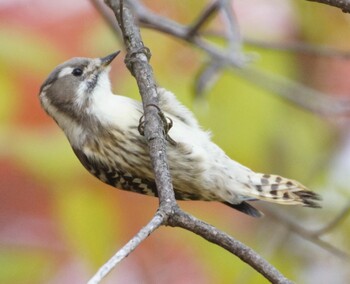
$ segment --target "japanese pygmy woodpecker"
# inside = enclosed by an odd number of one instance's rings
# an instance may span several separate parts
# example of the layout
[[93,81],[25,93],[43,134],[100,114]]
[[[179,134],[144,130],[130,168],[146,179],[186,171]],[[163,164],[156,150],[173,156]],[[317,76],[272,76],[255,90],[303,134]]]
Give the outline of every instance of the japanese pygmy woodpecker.
[[[39,96],[43,108],[56,122],[66,135],[76,156],[88,171],[102,181],[117,188],[153,196],[158,196],[145,136],[139,134],[139,121],[143,113],[142,103],[127,97],[113,94],[108,74],[110,69],[109,65],[119,52],[117,52],[102,58],[74,58],[59,65],[52,72],[41,87]],[[192,113],[176,99],[173,93],[158,87],[159,106],[165,116],[174,123],[168,134],[176,143],[167,143],[167,153],[169,166],[173,182],[176,200],[193,200],[218,201],[254,217],[260,216],[263,214],[246,201],[261,200],[287,205],[302,205],[308,207],[319,207],[318,201],[320,197],[296,181],[275,175],[256,173],[228,157],[221,148],[212,142],[208,133],[202,130]]]

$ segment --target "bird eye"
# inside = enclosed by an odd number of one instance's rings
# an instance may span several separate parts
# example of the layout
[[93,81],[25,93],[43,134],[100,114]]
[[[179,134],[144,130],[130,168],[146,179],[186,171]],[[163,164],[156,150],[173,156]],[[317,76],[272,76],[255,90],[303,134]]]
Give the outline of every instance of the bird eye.
[[77,77],[81,76],[83,74],[83,70],[80,68],[74,68],[72,72],[73,75]]

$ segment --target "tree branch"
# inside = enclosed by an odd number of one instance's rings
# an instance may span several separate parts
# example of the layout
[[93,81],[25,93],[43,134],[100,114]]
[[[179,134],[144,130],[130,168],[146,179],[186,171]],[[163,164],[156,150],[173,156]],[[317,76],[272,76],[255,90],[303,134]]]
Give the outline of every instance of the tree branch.
[[[292,232],[300,236],[304,239],[309,241],[317,245],[327,251],[338,257],[339,257],[348,261],[350,260],[350,255],[347,253],[339,249],[333,245],[321,239],[320,231],[314,231],[306,229],[294,221],[289,217],[281,212],[267,207],[265,207],[264,212],[269,218],[273,219],[279,223],[286,227]],[[348,212],[348,208],[345,208],[347,214]]]
[[153,106],[158,106],[159,100],[157,92],[157,88],[152,69],[148,62],[150,55],[150,51],[143,44],[139,29],[135,24],[135,21],[129,7],[123,5],[123,1],[119,1],[105,0],[107,4],[114,12],[123,35],[124,43],[127,50],[127,55],[125,59],[126,65],[135,78],[137,82],[142,98],[144,110],[145,126],[144,132],[148,143],[150,155],[154,172],[160,203],[160,210],[164,211],[166,216],[172,212],[172,206],[176,203],[166,156],[166,144],[163,131],[164,126],[158,114],[158,108]]
[[[206,66],[197,80],[197,87],[200,93],[208,85],[223,66],[229,65],[236,74],[274,93],[279,94],[282,98],[286,99],[307,110],[326,116],[338,116],[350,113],[350,102],[347,100],[338,100],[323,93],[278,75],[268,73],[253,67],[236,68],[237,66],[237,54],[240,54],[239,45],[237,49],[237,41],[241,42],[237,33],[229,33],[225,36],[228,40],[233,51],[229,47],[227,52],[221,52],[207,43],[201,40],[198,34],[192,38],[188,38],[188,28],[166,18],[155,14],[143,6],[136,0],[130,0],[136,10],[141,22],[155,29],[172,35],[187,41],[195,45],[199,43],[212,59],[211,63]],[[349,258],[349,255],[328,243],[320,239],[320,234],[316,235],[316,232],[307,230],[296,224],[291,220],[280,215],[270,212],[271,215],[285,225],[291,230],[307,240],[311,241],[333,254],[345,258]],[[344,58],[349,58],[349,53],[343,53],[324,47],[318,47],[306,45],[292,45],[289,48],[295,51],[313,53],[323,56],[330,56]],[[231,29],[236,30],[234,18],[233,14],[228,11],[229,7],[228,8],[223,1],[224,13]],[[213,3],[205,11],[213,11]],[[282,45],[281,49],[289,49]],[[235,55],[235,57],[229,57],[228,54]],[[333,221],[337,222],[338,218]],[[202,16],[199,18],[206,18]]]
[[175,210],[175,214],[170,216],[167,224],[174,227],[179,227],[193,232],[207,240],[225,249],[238,257],[264,276],[267,279],[273,283],[282,283],[289,284],[293,283],[284,276],[274,267],[253,250],[225,233],[210,225],[180,210]]
[[117,37],[118,40],[122,41],[122,34],[118,24],[114,16],[113,17],[113,13],[104,3],[99,0],[90,0],[91,3],[94,7],[100,14],[104,19],[113,32]]
[[265,49],[281,51],[292,52],[303,54],[311,56],[325,57],[337,59],[342,60],[350,60],[350,52],[336,49],[326,46],[312,44],[301,42],[278,43],[270,42],[265,42],[249,38],[244,38],[244,43],[261,48]]
[[[211,62],[216,62],[211,68],[207,66],[208,70],[203,69],[204,75],[199,74],[198,78],[203,81],[200,76],[211,79],[215,73],[219,72],[219,69],[226,67],[231,67],[234,72],[255,84],[302,108],[320,115],[329,116],[333,116],[350,115],[350,100],[345,100],[337,99],[321,92],[317,91],[302,84],[280,76],[246,65],[252,58],[239,52],[230,52],[230,50],[224,50],[208,42],[197,34],[193,38],[188,37],[188,27],[154,13],[141,4],[139,0],[128,0],[140,22],[145,28],[151,28],[183,40],[204,51],[211,58]],[[200,91],[206,88],[200,85],[195,88]]]
[[[347,204],[335,218],[322,228],[312,233],[316,236],[320,236],[325,234],[337,227],[337,226],[347,218],[350,213],[350,200]],[[350,256],[349,254],[349,258],[350,260]]]
[[[273,283],[292,283],[260,256],[248,247],[212,226],[182,211],[177,205],[175,200],[166,159],[163,126],[158,116],[158,109],[150,106],[157,106],[158,101],[155,83],[152,70],[148,63],[149,51],[143,44],[138,28],[128,7],[120,8],[123,2],[115,1],[105,1],[115,12],[128,52],[125,62],[129,69],[136,79],[142,96],[146,120],[145,135],[149,144],[151,157],[155,172],[157,186],[160,198],[160,205],[158,213],[153,217],[157,219],[157,226],[152,225],[154,219],[144,228],[108,262],[101,269],[97,274],[102,279],[114,266],[131,252],[151,233],[162,224],[176,227],[180,227],[193,232],[231,252],[262,274]],[[350,105],[348,101],[338,101],[303,85],[250,67],[246,67],[247,57],[241,53],[241,40],[235,25],[234,15],[225,0],[214,2],[207,7],[193,24],[185,26],[153,13],[136,0],[125,1],[130,5],[140,21],[144,26],[158,30],[182,39],[205,51],[211,58],[211,62],[203,72],[201,80],[208,81],[226,66],[232,67],[236,73],[274,92],[306,109],[327,115],[338,115],[350,112]],[[349,258],[349,255],[320,239],[321,235],[328,231],[341,222],[350,211],[349,204],[329,225],[318,231],[310,231],[305,229],[286,217],[270,211],[270,216],[283,223],[292,231],[340,257]],[[219,9],[223,10],[227,22],[228,30],[225,36],[228,42],[228,49],[224,51],[205,41],[199,33],[200,27]],[[291,50],[322,55],[348,58],[348,54],[339,54],[335,51],[325,48],[317,48],[306,46],[278,46],[274,48],[281,50]],[[97,6],[112,27],[114,21]],[[275,46],[265,46],[261,43],[262,47],[273,48]],[[98,0],[90,0],[94,3]]]
[[[158,114],[158,100],[157,91],[152,69],[148,63],[149,55],[148,49],[143,45],[141,36],[130,9],[123,1],[114,0],[105,0],[106,4],[112,9],[116,16],[118,23],[123,35],[125,45],[128,52],[125,61],[127,66],[136,79],[143,102],[145,121],[145,134],[148,143],[160,201],[158,212],[153,218],[151,222],[144,228],[123,248],[108,262],[101,268],[94,278],[91,279],[89,283],[99,283],[103,278],[115,265],[132,251],[151,233],[162,224],[187,229],[218,245],[234,254],[260,273],[267,279],[274,283],[292,283],[280,273],[280,272],[255,252],[248,247],[212,226],[182,211],[178,206],[175,199],[168,167],[166,159],[166,144],[163,132],[163,126]],[[124,2],[128,4],[129,0]]]
[[[196,95],[199,96],[215,82],[221,70],[226,67],[231,67],[234,72],[248,80],[292,103],[307,110],[323,116],[336,117],[350,114],[350,103],[348,99],[338,99],[310,88],[302,84],[286,78],[268,73],[268,72],[246,65],[252,60],[251,56],[247,56],[238,50],[231,52],[230,49],[224,50],[215,46],[204,40],[201,35],[206,35],[206,32],[200,34],[198,29],[204,24],[203,20],[208,20],[213,13],[219,9],[223,9],[224,15],[231,26],[231,29],[236,30],[233,19],[232,12],[228,11],[226,5],[227,0],[219,0],[209,5],[194,23],[188,26],[184,26],[176,22],[156,14],[141,4],[139,0],[129,0],[128,3],[132,8],[141,24],[145,27],[157,30],[183,40],[206,52],[210,59],[209,63],[205,64],[198,73],[196,77],[195,88]],[[350,57],[348,52],[342,52],[325,47],[321,47],[305,44],[298,43],[294,44],[275,44],[259,42],[249,39],[243,41],[248,44],[252,44],[264,48],[297,52],[337,58],[342,59],[347,59]],[[215,36],[219,36],[239,46],[233,39],[232,32],[228,34],[208,33]],[[104,10],[100,12],[104,17],[109,25],[113,27],[113,22]],[[195,32],[191,32],[194,26],[197,27]],[[90,0],[93,2],[98,2],[98,0]],[[237,39],[237,31],[234,38]],[[238,36],[238,44],[241,41]]]
[[220,0],[216,0],[207,6],[202,13],[191,25],[188,29],[187,32],[187,36],[190,38],[194,36],[204,24],[208,22],[208,18],[209,20],[217,11],[220,5],[219,4]]
[[154,231],[161,226],[165,219],[165,215],[161,215],[160,213],[156,213],[149,223],[143,228],[123,247],[109,260],[101,267],[98,271],[88,282],[88,284],[95,284],[100,283],[104,277],[106,277],[109,272],[119,263],[124,259],[134,250]]

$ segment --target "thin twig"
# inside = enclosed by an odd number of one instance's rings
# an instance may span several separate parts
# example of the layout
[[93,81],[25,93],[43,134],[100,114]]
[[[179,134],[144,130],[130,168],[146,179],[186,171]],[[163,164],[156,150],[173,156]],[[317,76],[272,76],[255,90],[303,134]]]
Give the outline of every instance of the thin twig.
[[205,92],[214,85],[217,80],[218,79],[220,74],[219,74],[222,69],[222,65],[221,63],[214,60],[212,60],[207,64],[203,64],[201,68],[198,71],[195,77],[194,84],[194,92],[196,96],[196,98],[198,98],[202,97]]
[[248,38],[244,38],[244,43],[255,46],[261,48],[272,50],[291,52],[295,52],[301,54],[305,54],[313,56],[326,57],[342,60],[350,60],[350,51],[344,51],[336,49],[326,46],[317,45],[301,42],[280,43],[266,42]]
[[119,263],[124,259],[133,251],[153,232],[162,225],[163,221],[164,223],[165,216],[158,213],[156,213],[149,223],[144,227],[124,246],[111,258],[101,267],[98,271],[88,282],[88,284],[95,284],[100,283],[112,269]]
[[[287,43],[279,42],[268,42],[251,38],[243,37],[242,39],[243,43],[249,45],[264,49],[289,52],[294,52],[300,54],[304,54],[312,56],[327,57],[342,60],[350,60],[350,52],[337,49],[327,46],[317,45],[309,43],[303,42],[285,42]],[[210,37],[228,40],[228,38],[226,34],[220,31],[207,30],[200,33],[204,37]]]
[[[136,0],[127,1],[134,9],[139,19],[144,25],[175,36],[185,40],[202,49],[209,54],[213,61],[226,63],[217,67],[232,66],[242,77],[251,78],[253,74],[254,81],[307,109],[319,113],[335,115],[345,113],[349,113],[350,107],[342,102],[332,100],[323,94],[304,86],[282,78],[277,79],[258,70],[246,67],[242,62],[240,51],[241,39],[234,32],[234,19],[233,14],[226,13],[227,18],[231,33],[226,34],[229,40],[229,49],[236,49],[235,52],[225,52],[203,40],[197,33],[199,29],[217,9],[214,4],[207,9],[192,27],[191,37],[189,37],[189,28],[151,12]],[[160,205],[160,213],[164,208],[169,219],[164,218],[163,223],[184,228],[193,232],[203,237],[209,241],[217,244],[231,252],[253,267],[273,283],[291,283],[272,266],[252,250],[226,234],[182,211],[178,208],[172,194],[169,199],[164,198],[172,190],[169,175],[162,176],[158,175],[157,185],[159,185]],[[145,86],[151,89],[155,84],[150,67],[144,64],[147,60],[147,54],[137,30],[135,40],[135,29],[129,35],[125,24],[130,20],[129,9],[122,9],[119,13],[119,23],[122,28],[128,52],[128,66],[136,78],[143,98],[144,106],[151,105],[146,102],[151,101],[148,96],[154,96],[153,90],[148,93],[144,91]],[[322,230],[311,232],[303,228],[287,218],[271,214],[276,219],[281,218],[279,221],[284,223],[292,231],[340,257],[349,258],[349,255],[320,239],[320,235],[335,227],[344,217],[350,209],[348,207],[342,214]],[[152,140],[159,138],[157,132],[162,128],[159,122],[154,128],[150,127],[148,136],[151,152],[159,150],[158,145],[154,144],[152,149]],[[160,161],[157,156],[152,158],[157,177],[157,170],[163,167],[167,168],[165,159]],[[118,17],[118,12],[112,3],[119,1],[107,1]],[[151,81],[144,80],[143,74],[148,76],[151,72]],[[126,11],[128,20],[123,20],[121,16]],[[149,115],[149,119],[155,119],[154,113]],[[165,147],[159,152],[164,155]],[[237,70],[237,66],[245,68]],[[146,71],[142,70],[146,66]],[[165,137],[160,136],[160,140]]]
[[322,228],[312,233],[316,236],[320,236],[325,234],[332,230],[336,227],[343,221],[344,221],[346,217],[350,214],[350,200],[348,203],[335,218],[332,219],[332,221]]
[[247,66],[247,58],[238,53],[228,53],[204,40],[198,36],[191,38],[187,38],[187,27],[176,22],[156,14],[146,8],[137,0],[129,0],[128,2],[132,4],[141,23],[150,28],[169,34],[186,41],[201,49],[209,55],[214,61],[224,64],[229,67],[232,67],[235,73],[242,76],[251,82],[260,86],[305,109],[321,115],[332,116],[348,115],[350,112],[350,100],[338,100],[323,93],[310,88],[302,84],[296,82],[284,77],[270,74],[262,70]]
[[[226,22],[225,27],[226,27],[225,31],[228,44],[223,53],[235,55],[235,66],[238,61],[242,62],[242,66],[249,62],[249,57],[245,55],[242,51],[242,39],[238,27],[237,21],[232,9],[230,1],[226,0],[222,0],[215,2],[217,11],[220,7],[220,11],[222,15],[223,13],[223,18]],[[196,97],[200,97],[210,86],[212,86],[219,77],[219,73],[228,65],[224,60],[211,59],[209,63],[204,65],[198,73],[196,77],[195,84],[195,93]],[[211,9],[209,7],[207,10]],[[237,58],[242,57],[239,59]]]
[[314,231],[305,229],[290,218],[284,214],[279,211],[274,210],[268,207],[264,207],[264,213],[270,218],[275,220],[279,223],[288,228],[291,232],[295,233],[300,236],[304,239],[309,241],[315,244],[334,255],[346,260],[350,262],[350,256],[348,253],[341,250],[329,243],[320,239],[320,235],[315,235]]
[[116,35],[118,40],[122,41],[122,35],[120,29],[116,20],[112,13],[101,0],[90,0],[91,3],[94,7],[102,16],[115,35]]
[[252,81],[257,85],[276,94],[290,102],[291,102],[300,107],[316,114],[328,117],[335,117],[350,114],[350,101],[346,99],[343,100],[334,98],[314,89],[298,83],[280,75],[269,73],[253,67],[249,67],[242,69],[231,69],[236,74],[241,76],[247,80]]
[[130,0],[127,2],[131,3],[134,8],[135,6],[135,11],[140,22],[145,27],[154,29],[164,33],[172,35],[178,38],[193,44],[197,48],[201,49],[211,56],[213,60],[225,62],[229,59],[230,64],[235,67],[241,68],[245,66],[250,59],[238,53],[234,53],[226,52],[212,44],[209,43],[200,37],[197,36],[190,38],[187,35],[188,28],[174,21],[159,15],[151,11],[145,7],[137,0]]
[[[158,116],[158,100],[155,83],[152,70],[148,62],[148,53],[142,42],[141,36],[138,28],[135,24],[131,11],[127,5],[122,6],[122,18],[121,15],[121,7],[118,0],[105,1],[115,13],[117,20],[122,21],[123,25],[119,22],[128,54],[126,59],[126,63],[131,72],[135,76],[142,98],[144,107],[145,119],[144,129],[150,150],[150,154],[154,171],[160,202],[158,212],[163,218],[155,223],[159,226],[162,223],[185,228],[200,235],[210,241],[219,245],[235,254],[267,278],[274,283],[292,283],[275,268],[255,252],[226,234],[184,212],[178,208],[174,195],[167,163],[166,158],[165,138],[163,134],[163,127]],[[143,237],[152,232],[157,227],[153,227],[144,231]],[[157,107],[149,108],[150,104]],[[127,252],[132,251],[128,248]]]
[[[279,94],[283,97],[308,110],[330,116],[339,115],[350,113],[350,105],[348,101],[343,101],[335,100],[320,92],[318,92],[303,85],[275,75],[269,74],[260,70],[251,67],[243,69],[234,69],[236,73],[273,92]],[[198,36],[191,38],[186,37],[187,28],[173,21],[155,14],[142,5],[138,0],[131,0],[127,2],[132,5],[134,11],[142,23],[147,26],[185,40],[206,51],[216,63],[224,61],[228,65],[232,67],[236,67],[236,62],[218,49],[207,43]],[[306,230],[297,225],[288,221],[287,223],[290,229],[301,236],[312,241],[314,232]],[[341,256],[345,254],[319,239],[315,242],[329,251]],[[328,54],[329,56],[336,55],[331,51],[321,49],[321,53]],[[304,49],[304,52],[314,52],[312,47]],[[222,68],[221,65],[216,68]],[[217,72],[217,69],[212,72]]]
[[201,14],[189,27],[187,31],[187,36],[190,38],[194,36],[204,24],[208,22],[211,17],[216,13],[219,7],[219,1],[221,0],[218,0],[211,3],[203,10]]
[[242,40],[238,24],[233,10],[232,5],[230,0],[221,0],[220,4],[221,8],[221,11],[223,15],[223,18],[226,22],[225,26],[226,28],[225,32],[227,36],[228,46],[228,52],[233,53],[242,54]]

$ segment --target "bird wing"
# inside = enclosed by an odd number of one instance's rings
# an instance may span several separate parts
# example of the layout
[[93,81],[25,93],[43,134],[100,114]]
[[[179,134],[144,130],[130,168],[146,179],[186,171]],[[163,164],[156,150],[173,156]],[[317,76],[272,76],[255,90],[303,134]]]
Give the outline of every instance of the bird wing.
[[159,105],[162,111],[175,117],[179,120],[191,127],[197,128],[201,128],[200,127],[197,120],[191,111],[177,100],[174,94],[167,90],[163,88],[158,88],[159,100]]

